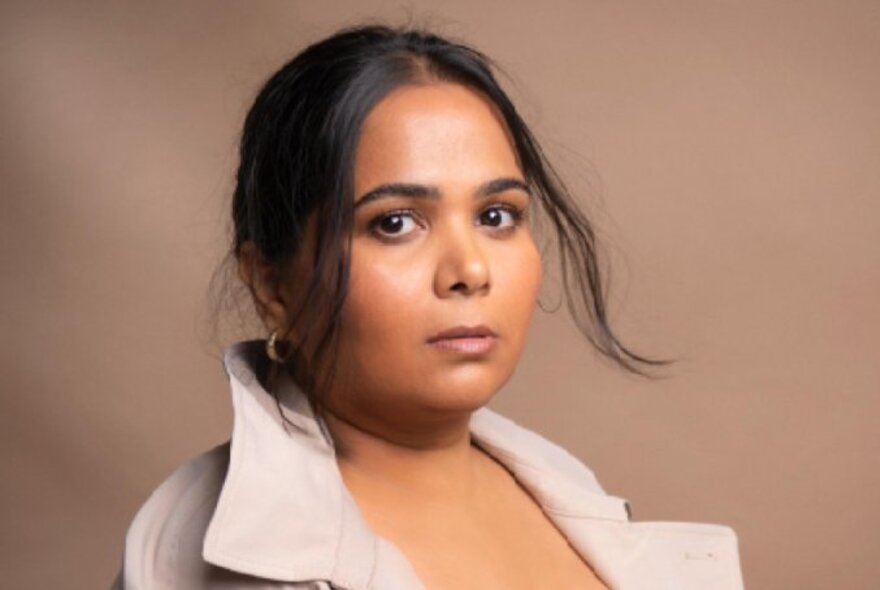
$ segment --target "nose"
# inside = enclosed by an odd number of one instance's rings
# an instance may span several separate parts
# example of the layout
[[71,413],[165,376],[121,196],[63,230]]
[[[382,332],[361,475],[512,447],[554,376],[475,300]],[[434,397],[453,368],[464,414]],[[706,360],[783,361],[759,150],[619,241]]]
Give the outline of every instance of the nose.
[[439,298],[466,296],[488,292],[490,285],[489,262],[483,247],[480,243],[480,237],[474,227],[452,228],[439,237],[439,255],[435,278],[435,290]]

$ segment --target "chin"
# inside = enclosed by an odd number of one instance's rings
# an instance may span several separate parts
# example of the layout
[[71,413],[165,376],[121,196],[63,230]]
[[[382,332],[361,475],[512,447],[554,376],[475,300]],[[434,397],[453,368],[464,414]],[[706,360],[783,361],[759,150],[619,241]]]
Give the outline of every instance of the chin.
[[438,399],[436,397],[429,400],[427,404],[430,407],[439,411],[444,411],[460,413],[461,412],[473,412],[488,404],[494,396],[495,391],[484,395],[460,395],[445,397]]
[[424,383],[421,389],[425,407],[440,411],[457,412],[474,411],[488,404],[498,392],[506,379],[500,379],[496,376],[480,375],[451,375],[447,374],[431,383]]

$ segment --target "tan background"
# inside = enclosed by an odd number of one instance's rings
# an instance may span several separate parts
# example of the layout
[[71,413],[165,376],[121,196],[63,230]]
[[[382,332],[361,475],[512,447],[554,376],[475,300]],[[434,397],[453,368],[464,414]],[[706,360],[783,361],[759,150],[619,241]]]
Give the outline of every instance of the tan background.
[[230,410],[218,349],[202,336],[208,279],[224,252],[227,208],[241,118],[260,81],[307,42],[369,15],[404,22],[409,15],[484,48],[512,73],[520,106],[600,224],[615,265],[613,309],[623,335],[639,350],[682,358],[669,379],[652,383],[630,378],[597,360],[562,315],[536,314],[533,338],[516,376],[491,405],[570,449],[594,469],[608,491],[632,500],[635,518],[729,523],[739,532],[746,583],[750,589],[875,589],[880,575],[878,388],[880,373],[880,2],[607,2],[593,1],[489,2],[241,2],[151,0],[147,2],[3,2],[0,18],[0,175],[0,261],[3,279],[0,432],[3,587],[91,589],[108,585],[118,567],[125,527],[147,495],[175,465],[228,437]]

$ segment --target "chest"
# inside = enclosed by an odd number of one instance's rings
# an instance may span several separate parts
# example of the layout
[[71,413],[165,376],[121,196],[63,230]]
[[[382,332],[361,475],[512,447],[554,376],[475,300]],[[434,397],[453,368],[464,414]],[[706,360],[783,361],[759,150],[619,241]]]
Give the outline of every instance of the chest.
[[407,559],[427,590],[496,590],[522,590],[538,588],[578,588],[590,590],[607,589],[591,568],[573,548],[529,494],[512,479],[501,474],[490,491],[481,495],[484,500],[465,510],[440,506],[427,508],[418,504],[398,503],[391,509],[368,502],[360,502],[364,516],[378,534],[395,545]]
[[466,526],[456,530],[437,531],[417,536],[401,535],[394,531],[389,532],[397,546],[407,557],[418,575],[428,590],[477,590],[522,590],[538,588],[578,588],[590,590],[607,589],[594,572],[551,523],[517,515],[480,532]]

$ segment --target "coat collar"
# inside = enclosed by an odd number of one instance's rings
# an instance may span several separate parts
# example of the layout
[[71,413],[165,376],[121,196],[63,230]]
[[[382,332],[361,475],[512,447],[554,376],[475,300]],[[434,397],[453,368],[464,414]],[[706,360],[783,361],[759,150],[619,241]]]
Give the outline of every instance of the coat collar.
[[[203,544],[203,558],[210,563],[242,573],[287,582],[323,579],[346,588],[359,590],[373,587],[381,573],[379,563],[396,560],[397,572],[407,568],[409,574],[382,585],[383,589],[422,587],[400,552],[390,543],[376,535],[367,524],[342,479],[336,460],[333,442],[323,421],[316,417],[305,395],[286,374],[279,381],[279,397],[285,416],[296,428],[284,425],[273,397],[261,386],[254,369],[262,356],[262,340],[235,343],[225,351],[224,362],[231,386],[234,420],[229,465],[221,493]],[[618,524],[628,521],[628,507],[625,500],[604,493],[590,470],[568,453],[542,437],[485,407],[473,412],[470,425],[473,441],[507,468],[536,499],[551,519],[565,527],[565,520],[589,518]]]

